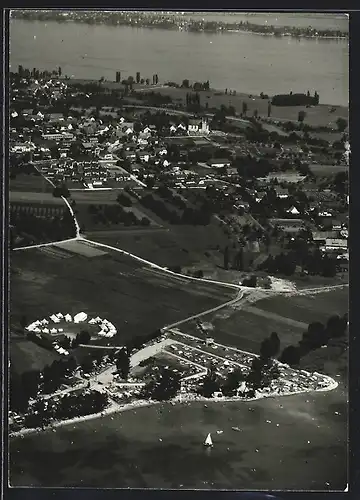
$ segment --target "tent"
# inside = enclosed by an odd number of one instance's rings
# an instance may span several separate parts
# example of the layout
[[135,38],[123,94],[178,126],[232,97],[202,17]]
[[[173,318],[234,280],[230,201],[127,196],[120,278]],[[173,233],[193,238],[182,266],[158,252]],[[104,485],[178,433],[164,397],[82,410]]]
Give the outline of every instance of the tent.
[[74,316],[74,322],[77,323],[83,322],[86,321],[87,317],[87,314],[83,312],[80,312]]
[[299,215],[300,213],[295,206],[292,206],[287,212],[292,214],[295,215]]

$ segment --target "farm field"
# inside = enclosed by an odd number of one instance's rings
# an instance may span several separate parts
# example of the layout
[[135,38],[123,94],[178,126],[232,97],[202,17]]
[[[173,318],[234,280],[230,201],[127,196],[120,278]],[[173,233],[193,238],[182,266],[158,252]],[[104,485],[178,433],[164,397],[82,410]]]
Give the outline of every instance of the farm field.
[[[118,210],[120,207],[123,208],[124,212],[131,213],[135,216],[137,220],[136,224],[130,223],[127,226],[122,220],[116,223],[107,219],[105,223],[98,220],[90,211],[96,204],[92,203],[81,202],[76,205],[75,211],[76,217],[80,225],[83,229],[82,232],[87,234],[89,233],[101,233],[104,231],[117,231],[121,232],[130,228],[147,228],[150,226],[159,226],[150,219],[140,210],[136,207],[122,207],[115,201],[107,203],[101,203],[101,205],[106,205],[106,207]],[[149,226],[143,226],[141,222],[142,218],[149,219]]]
[[340,172],[347,172],[349,169],[349,167],[345,165],[325,165],[315,164],[311,164],[310,163],[309,168],[314,175],[318,177],[325,177],[334,175]]
[[[310,125],[330,125],[337,129],[336,122],[338,117],[348,118],[348,108],[337,105],[335,111],[331,113],[330,110],[331,106],[321,104],[308,109],[304,106],[292,106],[286,107],[272,106],[271,118],[273,119],[297,121],[299,110],[306,110],[306,115],[305,122]],[[248,106],[248,116],[252,116],[255,109],[257,109],[260,116],[267,116],[268,99],[262,99],[258,96],[253,95],[251,98],[248,94],[239,93],[235,96],[231,96],[231,103],[235,108],[237,112],[241,112],[243,100]],[[222,104],[229,106],[229,96],[222,92],[219,96],[217,91],[212,90],[208,92],[200,92],[200,99],[202,103],[208,102],[208,108],[214,107],[219,108]],[[187,89],[179,89],[168,87],[163,87],[155,90],[163,95],[170,95],[174,100],[181,99],[184,105],[186,101],[186,95]]]
[[24,192],[47,193],[52,193],[53,187],[40,175],[32,175],[21,173],[23,174],[17,174],[15,179],[10,179],[10,191],[20,192],[24,191]]
[[[348,309],[348,288],[325,292],[310,296],[293,296],[289,297],[279,296],[262,299],[250,305],[245,305],[239,310],[225,308],[206,316],[206,321],[212,323],[214,328],[210,334],[216,342],[235,347],[251,352],[258,353],[262,340],[273,332],[277,332],[281,342],[281,349],[289,345],[296,345],[311,321],[317,321],[326,322],[330,315],[335,313],[344,314]],[[182,332],[199,336],[195,321],[180,326]]]
[[154,270],[116,252],[109,251],[106,255],[89,258],[78,253],[78,249],[74,248],[73,256],[69,253],[70,247],[67,248],[67,258],[63,258],[64,249],[60,251],[54,246],[43,249],[14,252],[12,259],[11,298],[11,314],[13,324],[18,323],[20,315],[25,314],[30,322],[47,317],[55,312],[75,314],[83,310],[90,316],[99,316],[107,319],[114,324],[118,332],[117,343],[133,336],[147,334],[166,325],[219,305],[233,298],[233,291],[224,287],[192,282],[182,278],[172,277],[160,271]]
[[[208,315],[204,319],[213,325],[210,335],[216,342],[227,345],[236,347],[252,353],[259,353],[261,342],[274,331],[278,333],[282,347],[296,343],[301,339],[304,329],[302,323],[296,324],[292,323],[281,317],[277,318],[256,314],[245,308],[237,311],[227,308]],[[199,336],[195,321],[180,326],[181,332]]]
[[263,299],[257,302],[254,306],[258,309],[275,313],[288,318],[308,324],[314,321],[319,321],[325,323],[332,314],[338,314],[342,315],[348,311],[349,291],[348,286],[331,291],[319,293],[312,295],[308,295],[288,297],[280,296]]
[[[155,230],[149,234],[148,232],[142,231],[138,233],[128,231],[121,233],[110,235],[106,235],[91,233],[91,239],[120,248],[163,266],[189,266],[196,265],[205,271],[207,267],[213,267],[214,263],[221,265],[223,260],[221,250],[227,245],[228,239],[219,226],[212,224],[208,226],[194,226],[182,225],[170,226],[167,231]],[[204,253],[207,252],[208,256]]]
[[124,189],[120,189],[100,190],[94,189],[92,190],[75,190],[71,191],[71,199],[75,200],[76,204],[116,204],[117,196],[123,193],[127,196],[130,196],[124,192]]
[[[59,486],[147,488],[256,489],[344,490],[347,480],[347,411],[344,392],[340,388],[328,393],[303,394],[281,398],[272,398],[245,403],[199,403],[171,405],[161,404],[75,424],[25,437],[12,439],[10,446],[10,482],[12,486]],[[208,432],[212,432],[214,448],[206,451],[202,444]],[[238,427],[241,431],[235,432],[231,427]]]
[[65,206],[63,199],[61,198],[54,197],[52,193],[44,192],[19,191],[13,191],[11,190],[9,194],[10,203],[15,202],[44,204],[60,205]]

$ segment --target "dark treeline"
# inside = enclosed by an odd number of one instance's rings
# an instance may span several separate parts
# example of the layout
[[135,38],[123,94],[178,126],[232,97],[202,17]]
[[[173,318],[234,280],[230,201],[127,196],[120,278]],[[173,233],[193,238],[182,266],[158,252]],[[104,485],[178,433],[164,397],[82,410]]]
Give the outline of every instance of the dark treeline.
[[[143,206],[150,209],[157,215],[163,219],[173,224],[209,225],[211,214],[203,208],[195,209],[188,207],[184,208],[180,215],[177,210],[173,210],[167,207],[167,205],[161,200],[156,199],[153,195],[147,193],[140,201]],[[168,200],[178,208],[183,202],[181,197],[169,196],[168,191],[163,190],[166,194]]]
[[19,237],[21,241],[20,245],[34,244],[43,243],[51,241],[56,241],[76,236],[76,230],[74,220],[69,211],[65,210],[62,216],[55,215],[51,216],[41,217],[32,213],[38,207],[14,205],[10,205],[10,220],[13,227],[12,230],[13,242],[14,244]]
[[304,94],[299,93],[293,94],[291,91],[289,94],[285,94],[277,95],[273,96],[271,104],[275,106],[298,106],[315,105],[319,105],[319,93],[315,92],[314,96],[310,96],[310,93]]
[[347,313],[342,316],[336,315],[331,316],[325,324],[318,322],[310,323],[307,330],[297,345],[292,345],[285,348],[278,360],[291,366],[298,366],[302,357],[306,356],[307,354],[324,346],[328,346],[332,345],[341,339],[346,339],[348,324],[348,315]]

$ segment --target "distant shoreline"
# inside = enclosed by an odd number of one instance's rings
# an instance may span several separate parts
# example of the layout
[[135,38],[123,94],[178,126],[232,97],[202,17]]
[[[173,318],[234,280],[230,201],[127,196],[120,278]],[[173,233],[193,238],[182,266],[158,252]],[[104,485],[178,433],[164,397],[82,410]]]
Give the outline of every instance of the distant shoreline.
[[80,14],[75,11],[68,12],[54,11],[15,11],[12,15],[12,19],[16,20],[46,22],[75,22],[80,24],[97,25],[105,25],[113,27],[125,26],[134,28],[151,29],[160,29],[170,31],[182,31],[194,33],[210,33],[214,34],[231,33],[247,33],[281,38],[285,36],[298,39],[345,40],[349,38],[349,33],[344,31],[331,29],[327,30],[308,27],[282,26],[275,26],[245,22],[232,23],[217,21],[199,21],[195,19],[187,19],[180,16],[172,16],[166,15],[152,16],[144,12],[127,12],[113,11],[100,13],[81,11],[82,17],[76,17]]

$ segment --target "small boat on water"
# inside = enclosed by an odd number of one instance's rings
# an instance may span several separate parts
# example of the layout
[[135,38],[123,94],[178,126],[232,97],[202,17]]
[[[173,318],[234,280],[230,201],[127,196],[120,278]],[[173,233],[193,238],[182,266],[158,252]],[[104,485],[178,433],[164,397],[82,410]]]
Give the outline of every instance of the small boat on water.
[[213,442],[211,437],[211,433],[208,433],[208,434],[204,442],[204,446],[209,447],[213,447]]
[[242,431],[243,430],[238,427],[232,427],[232,430],[239,432],[240,432]]

